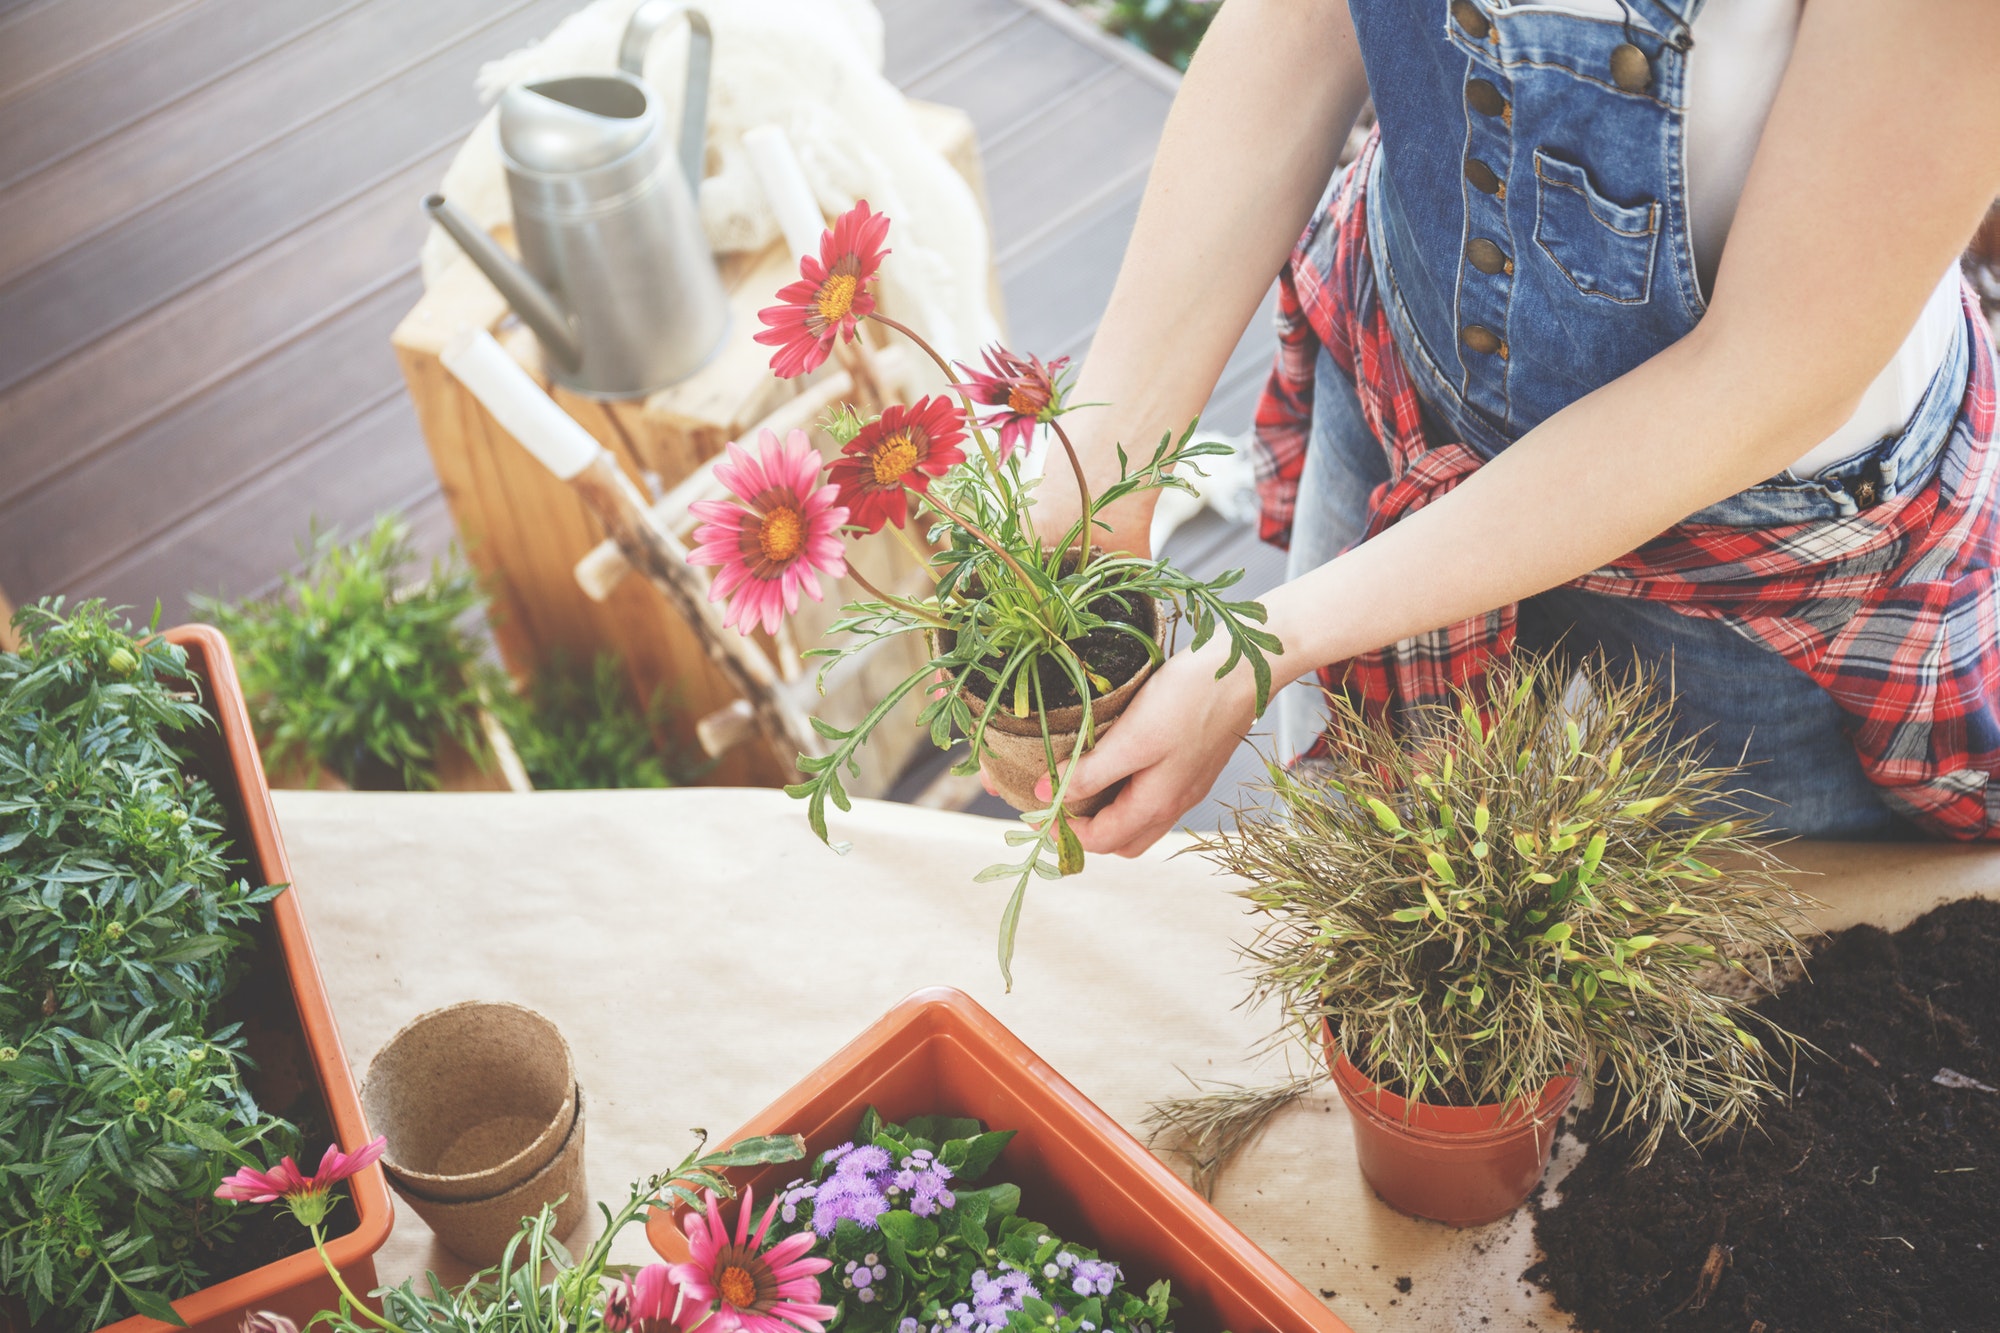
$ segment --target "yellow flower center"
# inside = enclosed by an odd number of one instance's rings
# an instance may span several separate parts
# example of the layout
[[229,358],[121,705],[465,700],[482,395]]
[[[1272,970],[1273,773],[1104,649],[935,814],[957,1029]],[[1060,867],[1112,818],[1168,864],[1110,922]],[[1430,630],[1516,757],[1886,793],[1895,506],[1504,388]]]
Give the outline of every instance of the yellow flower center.
[[798,554],[804,543],[805,525],[798,511],[789,507],[781,507],[768,512],[764,517],[759,532],[759,545],[765,557],[771,561],[781,563],[791,560]]
[[756,1284],[750,1273],[741,1267],[729,1266],[723,1270],[718,1280],[718,1290],[724,1302],[738,1309],[748,1308],[754,1301],[756,1294]]
[[850,314],[858,285],[857,278],[854,274],[837,273],[832,275],[822,284],[816,299],[818,313],[823,320],[830,323],[843,319]]
[[885,437],[871,452],[873,475],[878,485],[887,486],[896,484],[917,462],[920,452],[907,430]]

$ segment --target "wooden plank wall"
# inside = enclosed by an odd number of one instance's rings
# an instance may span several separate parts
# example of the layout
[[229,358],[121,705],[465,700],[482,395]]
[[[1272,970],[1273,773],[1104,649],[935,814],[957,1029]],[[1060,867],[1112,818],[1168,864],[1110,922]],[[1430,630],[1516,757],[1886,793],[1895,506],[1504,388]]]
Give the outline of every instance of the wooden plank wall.
[[[290,566],[309,523],[351,530],[382,510],[405,510],[425,550],[442,550],[450,529],[387,339],[420,290],[416,256],[426,225],[417,207],[481,112],[472,87],[478,65],[546,33],[578,0],[0,0],[0,584],[19,602],[51,592],[99,596],[181,617],[189,592],[258,593]],[[1055,0],[882,0],[889,75],[914,95],[966,107],[978,126],[1013,339],[1047,356],[1082,351],[1109,290],[1175,83],[1172,72],[1090,28]],[[1217,394],[1212,424],[1241,429],[1268,356],[1269,335],[1258,321]]]

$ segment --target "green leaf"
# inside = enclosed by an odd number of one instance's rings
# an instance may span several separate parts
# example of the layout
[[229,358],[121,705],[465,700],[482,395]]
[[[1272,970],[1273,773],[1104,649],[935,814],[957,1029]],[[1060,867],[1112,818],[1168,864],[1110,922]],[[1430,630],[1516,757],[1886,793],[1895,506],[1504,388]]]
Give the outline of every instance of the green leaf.
[[1378,798],[1367,795],[1363,800],[1384,832],[1401,832],[1404,827],[1399,817],[1393,809]]
[[805,1139],[795,1134],[754,1137],[741,1141],[715,1153],[697,1159],[696,1165],[715,1168],[795,1161],[803,1157],[806,1150]]
[[124,1293],[137,1313],[175,1327],[185,1328],[189,1326],[167,1299],[152,1292],[127,1287]]

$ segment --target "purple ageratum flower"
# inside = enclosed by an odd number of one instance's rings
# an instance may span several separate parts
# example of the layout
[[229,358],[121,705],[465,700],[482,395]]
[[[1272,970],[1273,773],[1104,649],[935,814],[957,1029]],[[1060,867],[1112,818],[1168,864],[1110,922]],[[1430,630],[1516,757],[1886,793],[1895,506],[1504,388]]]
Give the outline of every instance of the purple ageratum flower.
[[1023,1308],[1027,1298],[1040,1297],[1028,1274],[1009,1268],[992,1277],[983,1269],[973,1273],[971,1290],[973,1313],[976,1323],[976,1333],[995,1333],[1005,1327],[1011,1315]]
[[901,1168],[891,1180],[890,1190],[907,1194],[909,1199],[906,1205],[913,1214],[920,1217],[932,1216],[941,1209],[955,1207],[955,1194],[946,1186],[954,1174],[950,1168],[936,1161],[930,1152],[919,1150],[901,1161]]
[[837,1174],[846,1177],[871,1176],[888,1171],[891,1166],[891,1160],[887,1151],[873,1144],[853,1147],[838,1159]]
[[864,1229],[873,1230],[878,1226],[877,1219],[891,1207],[878,1184],[867,1176],[834,1175],[821,1182],[814,1198],[813,1230],[822,1237],[830,1236],[841,1219],[851,1220]]
[[818,1189],[812,1182],[801,1178],[791,1182],[778,1194],[779,1216],[785,1223],[797,1223],[799,1206],[813,1199]]
[[1078,1259],[1070,1273],[1072,1289],[1081,1296],[1108,1295],[1121,1275],[1117,1264],[1101,1260]]

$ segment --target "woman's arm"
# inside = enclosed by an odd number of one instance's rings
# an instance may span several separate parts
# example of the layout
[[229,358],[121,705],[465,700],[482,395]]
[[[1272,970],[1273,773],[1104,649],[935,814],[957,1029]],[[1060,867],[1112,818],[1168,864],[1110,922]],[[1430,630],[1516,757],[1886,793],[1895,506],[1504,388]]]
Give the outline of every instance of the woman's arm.
[[[1169,115],[1117,282],[1072,396],[1076,402],[1108,404],[1080,410],[1064,419],[1095,493],[1117,478],[1116,445],[1147,453],[1165,431],[1179,432],[1199,413],[1248,322],[1301,234],[1367,92],[1364,75],[1345,0],[1226,0],[1199,47]],[[1067,469],[1057,464],[1038,493],[1036,523],[1044,534],[1060,535],[1076,518],[1078,503]],[[1153,493],[1105,515],[1113,530],[1096,538],[1110,547],[1147,554]]]
[[[1811,0],[1743,193],[1706,315],[1689,336],[1542,423],[1449,494],[1263,600],[1286,650],[1275,674],[1280,681],[1551,588],[1620,557],[1699,509],[1776,474],[1847,419],[1915,321],[1927,296],[1973,232],[2000,184],[2000,139],[1992,125],[2000,97],[2000,9],[1987,0],[1930,0],[1915,6],[1872,0]],[[1138,854],[1204,795],[1253,717],[1248,671],[1214,681],[1219,656],[1206,651],[1169,661],[1080,769],[1071,792],[1087,794],[1132,777],[1111,807],[1076,826],[1086,850]]]

